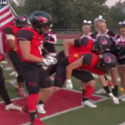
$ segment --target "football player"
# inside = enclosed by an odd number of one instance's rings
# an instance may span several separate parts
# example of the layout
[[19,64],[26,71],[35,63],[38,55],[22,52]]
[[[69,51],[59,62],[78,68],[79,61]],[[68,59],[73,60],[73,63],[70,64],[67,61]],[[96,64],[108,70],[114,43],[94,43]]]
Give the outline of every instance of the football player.
[[[42,46],[44,37],[44,33],[50,29],[52,24],[52,20],[51,16],[47,13],[42,11],[36,11],[32,13],[30,17],[30,21],[32,25],[32,27],[25,27],[18,31],[17,35],[19,43],[17,49],[18,47],[18,54],[22,61],[22,69],[23,75],[26,85],[29,95],[27,100],[27,104],[28,112],[30,116],[30,120],[32,125],[45,125],[39,119],[37,115],[36,108],[36,106],[39,100],[46,101],[53,93],[53,88],[52,83],[47,72],[43,69],[41,65],[45,65],[48,66],[55,63],[54,58],[50,58],[48,57],[44,58],[41,51]],[[40,92],[40,88],[42,88],[42,92]]]
[[[25,15],[19,15],[15,17],[15,21],[13,25],[8,26],[5,28],[4,28],[3,32],[5,33],[7,41],[8,49],[8,54],[11,61],[14,67],[18,74],[17,79],[18,87],[20,87],[16,90],[18,90],[18,95],[24,97],[27,95],[24,87],[24,81],[23,77],[21,73],[21,69],[22,63],[17,53],[17,33],[19,30],[20,29],[23,27],[29,26],[31,25],[29,21],[27,16]],[[15,86],[17,86],[16,84]]]

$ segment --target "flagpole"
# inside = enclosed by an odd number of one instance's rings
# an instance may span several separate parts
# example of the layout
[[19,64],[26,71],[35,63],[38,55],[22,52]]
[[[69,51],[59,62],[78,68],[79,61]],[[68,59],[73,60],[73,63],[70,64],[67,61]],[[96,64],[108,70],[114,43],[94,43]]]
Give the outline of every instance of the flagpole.
[[10,7],[10,8],[12,11],[15,17],[16,15],[17,17],[17,14],[9,2],[9,0],[8,0],[8,4]]

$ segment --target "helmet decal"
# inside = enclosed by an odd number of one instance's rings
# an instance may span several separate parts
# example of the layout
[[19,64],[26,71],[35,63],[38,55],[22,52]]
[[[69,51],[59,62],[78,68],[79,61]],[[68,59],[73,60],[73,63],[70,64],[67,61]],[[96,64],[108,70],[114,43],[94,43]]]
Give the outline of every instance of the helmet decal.
[[105,62],[107,63],[111,63],[111,59],[107,54],[104,59]]
[[107,43],[106,39],[102,38],[101,43],[104,45],[108,44]]
[[46,18],[42,17],[36,16],[36,20],[37,19],[44,23],[47,23],[48,21]]
[[20,20],[25,21],[27,19],[25,17],[21,16],[19,16]]

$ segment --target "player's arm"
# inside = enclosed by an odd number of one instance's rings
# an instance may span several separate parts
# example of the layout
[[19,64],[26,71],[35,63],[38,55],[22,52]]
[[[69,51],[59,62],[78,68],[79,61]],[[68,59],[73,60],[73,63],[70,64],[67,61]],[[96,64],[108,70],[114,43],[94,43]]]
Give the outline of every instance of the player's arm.
[[71,46],[79,47],[82,46],[86,46],[88,44],[89,40],[87,37],[82,37],[84,38],[74,39],[68,39],[64,40],[64,48],[65,56],[69,56],[69,50]]
[[108,85],[108,81],[106,79],[104,75],[99,75],[99,78],[103,86],[104,87]]
[[64,51],[66,57],[69,56],[69,50],[71,46],[74,46],[75,41],[74,43],[75,39],[65,39],[63,43]]
[[13,31],[14,30],[10,27],[8,27],[3,30],[6,36],[7,41],[10,48],[11,47],[12,49],[16,49],[15,39],[16,41]]
[[19,44],[22,55],[24,59],[34,62],[42,62],[43,58],[39,58],[35,56],[30,53],[31,51],[31,45],[30,47],[31,42],[27,40],[19,40]]
[[20,30],[17,35],[18,36],[19,44],[20,49],[23,57],[26,61],[27,60],[34,62],[42,62],[43,60],[43,58],[40,58],[35,56],[30,53],[31,51],[31,44],[30,46],[31,42],[31,41],[33,34],[32,32],[24,30]]
[[81,57],[81,58],[70,64],[66,67],[66,77],[67,81],[69,79],[71,79],[72,74],[73,70],[78,68],[82,66],[83,64],[83,58],[85,57]]
[[119,100],[116,98],[112,92],[111,88],[108,84],[105,77],[103,76],[105,75],[99,75],[99,77],[103,85],[103,87],[106,92],[111,99],[111,101],[112,99],[115,104],[119,104]]

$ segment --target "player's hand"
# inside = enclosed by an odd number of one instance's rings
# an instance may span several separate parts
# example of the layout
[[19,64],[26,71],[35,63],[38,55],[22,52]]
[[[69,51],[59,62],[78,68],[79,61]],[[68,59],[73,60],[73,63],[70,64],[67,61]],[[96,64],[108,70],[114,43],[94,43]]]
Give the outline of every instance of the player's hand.
[[51,64],[56,64],[57,63],[57,59],[49,55],[45,58],[51,61],[53,63]]
[[72,90],[73,89],[73,85],[71,79],[69,79],[65,81],[65,85],[66,89]]
[[109,94],[110,98],[113,100],[114,104],[118,105],[119,103],[119,99],[112,94]]
[[47,67],[51,65],[52,65],[52,63],[50,59],[48,59],[44,58],[41,63],[38,63],[38,65],[47,66]]

